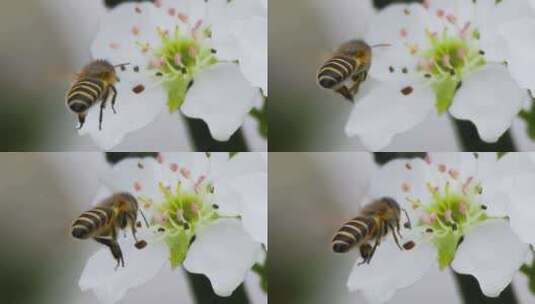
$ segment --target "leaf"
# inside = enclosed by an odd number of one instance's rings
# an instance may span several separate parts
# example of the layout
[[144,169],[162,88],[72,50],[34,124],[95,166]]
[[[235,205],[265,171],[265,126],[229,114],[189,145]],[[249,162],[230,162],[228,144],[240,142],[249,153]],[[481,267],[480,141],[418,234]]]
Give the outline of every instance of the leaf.
[[252,271],[259,275],[260,279],[260,284],[263,291],[267,293],[268,291],[268,283],[267,272],[267,268],[266,264],[261,265],[263,264],[256,263],[252,268]]
[[440,238],[436,237],[432,240],[438,252],[438,260],[440,269],[442,270],[446,267],[453,261],[461,236],[460,234],[448,233]]
[[171,266],[173,269],[182,264],[186,256],[193,235],[187,231],[183,230],[176,233],[167,236],[165,240],[168,247],[169,247],[170,253],[169,259],[170,259]]
[[452,102],[458,88],[461,82],[459,80],[452,78],[447,78],[439,82],[434,83],[432,86],[435,93],[436,99],[436,107],[439,114],[444,113],[450,106]]
[[268,122],[267,107],[267,103],[264,99],[263,105],[261,109],[254,108],[250,111],[250,115],[258,122],[258,131],[261,136],[266,139],[267,139],[268,133]]
[[533,295],[534,293],[535,295],[535,258],[534,261],[533,260],[532,265],[525,264],[520,268],[520,272],[521,272],[527,276],[528,280],[529,289]]
[[529,111],[525,110],[523,110],[519,113],[519,117],[526,123],[527,127],[527,132],[529,136],[532,140],[535,140],[535,103],[532,102],[531,107]]

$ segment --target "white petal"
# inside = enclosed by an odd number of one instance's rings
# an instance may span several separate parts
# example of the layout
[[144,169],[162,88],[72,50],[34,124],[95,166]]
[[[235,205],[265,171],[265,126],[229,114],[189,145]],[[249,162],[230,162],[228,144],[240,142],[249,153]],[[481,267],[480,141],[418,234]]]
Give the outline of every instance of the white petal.
[[[370,76],[379,80],[399,82],[399,78],[403,79],[409,76],[413,77],[416,71],[417,57],[412,55],[409,50],[408,45],[426,45],[425,27],[428,16],[428,12],[423,8],[421,4],[394,4],[388,6],[372,17],[368,32],[365,39],[370,45],[377,45],[386,44],[391,46],[372,48],[372,65],[370,71]],[[410,75],[403,73],[402,70],[406,70]],[[391,24],[395,26],[383,26],[386,24]],[[394,68],[394,72],[390,71]]]
[[512,189],[510,193],[510,197],[511,199],[508,210],[511,226],[513,230],[523,242],[535,244],[535,235],[533,232],[535,229],[535,204],[534,200],[535,194],[535,174],[521,174],[513,179]]
[[526,173],[534,172],[535,168],[535,163],[532,162],[528,153],[508,153],[496,161],[497,154],[493,152],[491,153],[479,153],[478,164],[478,178],[481,182],[483,190],[481,197],[481,201],[488,207],[486,211],[487,215],[500,217],[504,217],[508,215],[508,206],[510,203],[510,195],[515,192],[514,177]]
[[480,38],[479,45],[481,49],[485,51],[485,58],[492,61],[504,61],[507,57],[506,53],[507,49],[505,41],[499,34],[499,28],[505,23],[509,21],[516,20],[531,16],[533,14],[528,2],[524,0],[516,1],[502,1],[498,4],[493,0],[480,0],[475,3],[475,18],[474,22],[480,33]]
[[256,241],[260,242],[267,246],[267,226],[268,222],[267,203],[267,163],[260,153],[238,153],[238,154],[222,163],[214,168],[214,199],[219,206],[221,211],[228,214],[236,213],[241,215],[244,227]]
[[145,158],[131,158],[123,160],[116,164],[107,174],[102,177],[102,182],[113,192],[129,192],[136,196],[141,196],[152,199],[159,202],[163,197],[158,188],[158,181],[161,180],[162,171],[159,165],[155,159],[150,157]]
[[[126,293],[129,289],[138,287],[155,277],[167,260],[167,248],[162,242],[150,242],[146,247],[141,250],[135,249],[133,239],[130,239],[119,242],[124,256],[125,264],[125,268],[119,267],[116,272],[114,269],[116,263],[111,254],[108,248],[99,249],[88,261],[80,278],[79,285],[82,291],[93,290],[102,303],[110,304],[118,302]],[[139,238],[144,239],[140,233]]]
[[[325,36],[329,39],[329,45],[336,46],[346,41],[358,38],[363,38],[367,30],[372,17],[376,13],[371,0],[360,1],[346,0],[337,0],[335,6],[331,1],[317,0],[309,0],[308,3],[315,11],[316,15],[323,20],[322,29],[326,32]],[[347,31],[348,27],[353,30]]]
[[243,177],[233,182],[234,189],[240,194],[241,200],[241,214],[242,222],[246,231],[258,242],[263,243],[267,248],[268,226],[268,208],[267,177],[267,173],[258,173]]
[[[189,152],[182,152],[176,153],[160,153],[159,162],[161,163],[163,174],[161,181],[168,185],[173,186],[176,184],[177,180],[181,180],[183,183],[182,185],[185,190],[194,190],[193,188],[200,179],[205,179],[208,177],[210,169],[210,163],[206,154],[205,153]],[[189,173],[186,179],[183,175],[185,171]],[[172,170],[172,166],[177,166],[178,169]]]
[[252,86],[261,88],[266,96],[267,94],[267,65],[268,61],[267,56],[267,19],[260,17],[252,17],[237,23],[238,28],[236,32],[236,36],[239,37],[238,41],[240,48],[239,66],[243,74],[250,82]]
[[241,125],[250,111],[259,92],[253,87],[249,83],[242,75],[237,65],[230,63],[221,63],[208,68],[200,73],[195,79],[193,86],[189,89],[184,103],[181,109],[184,114],[189,117],[203,119],[207,124],[213,138],[220,141],[226,141]]
[[208,1],[207,10],[207,21],[211,26],[213,43],[214,47],[217,51],[216,56],[221,60],[225,60],[229,61],[238,59],[240,55],[239,37],[235,33],[236,22],[255,16],[266,17],[266,10],[260,1],[240,0],[233,1],[229,3],[223,0]]
[[495,142],[511,125],[513,120],[521,109],[523,103],[527,97],[527,93],[519,87],[511,77],[508,71],[504,66],[493,64],[489,64],[477,72],[469,76],[464,79],[461,87],[458,91],[450,109],[451,114],[458,119],[471,120],[476,125],[479,134],[482,139],[487,142]]
[[535,34],[535,19],[519,19],[519,20],[506,23],[500,27],[500,34],[505,41],[507,46],[507,56],[508,68],[512,75],[522,88],[531,89],[535,88],[535,78],[533,71],[535,68],[535,58],[533,54],[535,51],[535,40],[533,38]]
[[161,86],[153,87],[149,87],[150,84],[145,84],[145,90],[138,94],[133,93],[131,84],[126,81],[121,81],[116,86],[118,92],[115,106],[117,113],[114,114],[111,109],[111,105],[109,100],[107,107],[104,111],[103,115],[102,130],[99,130],[99,120],[100,104],[95,104],[88,112],[85,124],[79,132],[82,135],[89,134],[96,143],[104,150],[109,150],[121,142],[126,135],[147,125],[154,120],[159,113],[164,109],[167,98],[166,92]]
[[527,244],[521,242],[518,238],[511,230],[505,220],[490,220],[479,225],[472,231],[465,235],[464,241],[460,245],[457,251],[456,256],[452,263],[453,268],[456,272],[474,275],[479,283],[482,291],[486,296],[493,297],[497,297],[507,286],[512,281],[513,276],[524,262],[529,252],[529,248]]
[[[351,136],[358,135],[365,146],[369,149],[374,151],[379,150],[387,146],[395,135],[409,130],[417,125],[424,120],[433,107],[434,95],[430,88],[412,86],[407,84],[401,86],[383,83],[378,85],[368,94],[359,99],[353,109],[346,127],[346,135]],[[404,90],[411,90],[410,94],[406,95],[401,92]]]
[[[412,223],[419,220],[419,216],[413,208],[407,198],[422,200],[420,201],[425,204],[431,201],[432,194],[427,187],[427,182],[436,183],[437,177],[437,170],[418,157],[413,159],[399,159],[388,162],[371,177],[369,193],[371,199],[375,199],[383,197],[390,197],[397,201],[399,205],[407,211]],[[362,206],[370,202],[368,201],[363,201]]]
[[348,287],[351,291],[358,290],[362,291],[365,297],[372,303],[384,303],[391,299],[397,290],[403,288],[410,286],[423,277],[430,267],[435,264],[435,251],[431,244],[423,243],[419,244],[410,251],[401,251],[390,238],[379,246],[370,264],[359,265],[355,264],[347,283]]
[[198,233],[188,252],[188,254],[184,262],[184,266],[189,272],[205,274],[209,278],[215,293],[221,296],[230,296],[235,289],[241,284],[247,273],[254,264],[261,251],[260,244],[254,241],[242,228],[241,224],[238,220],[222,219],[210,225],[204,230]]
[[148,60],[147,55],[141,52],[141,48],[137,44],[137,42],[148,43],[155,45],[160,42],[152,26],[150,12],[153,7],[152,3],[127,3],[121,5],[107,13],[101,21],[100,29],[91,47],[91,53],[95,59],[108,59],[112,64],[129,63],[144,66]]

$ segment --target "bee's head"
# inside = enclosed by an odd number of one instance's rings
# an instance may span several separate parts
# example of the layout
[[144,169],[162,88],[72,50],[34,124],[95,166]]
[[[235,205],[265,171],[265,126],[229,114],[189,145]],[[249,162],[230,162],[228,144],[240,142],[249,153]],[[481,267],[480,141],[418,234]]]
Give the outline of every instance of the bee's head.
[[122,210],[126,212],[132,212],[137,214],[138,207],[138,203],[136,198],[132,195],[130,193],[124,192],[125,193],[121,193],[117,194],[117,198],[119,207]]
[[105,60],[96,60],[85,66],[84,70],[87,76],[92,77],[103,80],[108,83],[113,84],[117,81],[117,76],[115,68],[112,64]]
[[388,205],[390,207],[394,209],[398,212],[402,212],[401,211],[400,207],[396,200],[392,199],[394,198],[387,197],[383,197],[382,199],[381,197],[381,201]]
[[371,57],[371,48],[367,43],[362,40],[351,40],[341,45],[338,50],[340,52],[357,58],[358,59],[366,59]]

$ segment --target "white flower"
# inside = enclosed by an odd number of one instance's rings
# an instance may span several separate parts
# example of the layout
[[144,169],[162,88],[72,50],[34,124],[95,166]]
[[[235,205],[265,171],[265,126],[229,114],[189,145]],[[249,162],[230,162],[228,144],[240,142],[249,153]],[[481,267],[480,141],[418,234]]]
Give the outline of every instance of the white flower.
[[520,86],[510,74],[509,67],[502,63],[507,59],[506,45],[498,32],[500,25],[532,13],[526,1],[502,1],[498,4],[493,0],[472,1],[468,0],[441,1],[433,0],[418,4],[397,4],[388,6],[373,17],[365,40],[371,45],[388,43],[392,46],[373,49],[372,66],[369,73],[371,78],[379,82],[369,82],[369,93],[362,92],[356,99],[356,103],[346,127],[346,135],[351,136],[358,135],[369,150],[379,150],[387,146],[395,135],[407,131],[420,123],[435,109],[439,114],[449,111],[455,118],[474,121],[482,140],[494,143],[510,126],[513,120],[528,99],[527,91]]
[[[80,130],[80,134],[90,134],[102,148],[109,149],[121,142],[125,135],[149,124],[167,105],[170,112],[180,109],[186,116],[203,119],[207,124],[212,135],[216,140],[225,141],[240,127],[257,100],[261,97],[259,88],[266,90],[265,84],[267,60],[263,56],[267,49],[267,42],[261,40],[267,37],[267,31],[253,6],[236,7],[235,2],[208,6],[205,1],[183,0],[168,0],[151,3],[128,3],[120,5],[105,15],[91,49],[94,58],[107,60],[114,64],[130,63],[125,71],[118,69],[120,80],[117,86],[116,114],[105,112],[102,130],[98,130],[99,107],[93,107],[87,117],[86,125]],[[233,22],[239,23],[239,31],[232,32],[240,54],[237,59],[218,55],[227,51],[211,37]],[[235,12],[239,12],[240,18],[233,19]],[[258,6],[263,7],[258,0]]]
[[267,0],[236,0],[231,2],[224,0],[208,1],[208,20],[213,26],[212,35],[214,47],[218,50],[217,57],[221,60],[238,60],[240,64],[240,68],[243,74],[250,81],[253,86],[262,88],[263,92],[267,97]]
[[509,154],[498,160],[495,154],[478,154],[477,158],[471,153],[430,154],[427,159],[395,160],[387,163],[372,177],[369,193],[369,198],[392,197],[408,212],[413,229],[402,229],[403,243],[412,240],[417,244],[413,249],[400,251],[390,236],[381,244],[369,265],[355,265],[347,283],[350,290],[360,290],[373,303],[387,302],[397,290],[411,285],[421,278],[432,266],[442,268],[451,265],[455,271],[475,276],[484,294],[495,298],[509,284],[529,253],[529,245],[523,237],[532,231],[535,214],[531,213],[521,215],[525,224],[529,218],[532,222],[519,228],[520,234],[514,229],[513,209],[530,204],[533,193],[520,190],[515,182],[527,172],[535,172],[535,167],[527,155]]
[[98,199],[112,192],[127,191],[136,196],[143,211],[151,223],[150,229],[144,229],[137,238],[147,240],[148,244],[143,250],[134,249],[132,238],[124,238],[119,234],[119,240],[125,259],[125,267],[114,271],[115,262],[106,247],[102,248],[87,262],[79,283],[82,290],[93,290],[102,303],[115,303],[123,297],[128,289],[140,286],[156,276],[162,267],[183,265],[187,271],[204,274],[210,279],[215,293],[221,296],[229,296],[242,282],[263,251],[263,246],[267,251],[267,161],[263,155],[256,153],[240,153],[230,158],[227,153],[173,153],[159,155],[158,160],[150,158],[122,160],[103,180],[105,190],[99,193]]

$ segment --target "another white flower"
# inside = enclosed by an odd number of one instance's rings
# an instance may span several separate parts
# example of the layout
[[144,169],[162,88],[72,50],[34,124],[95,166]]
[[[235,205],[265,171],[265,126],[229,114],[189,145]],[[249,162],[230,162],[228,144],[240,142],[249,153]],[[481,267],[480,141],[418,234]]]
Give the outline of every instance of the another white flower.
[[267,251],[267,160],[259,153],[240,153],[231,158],[225,153],[213,153],[208,156],[204,153],[161,154],[157,159],[127,159],[117,164],[103,180],[105,188],[98,196],[125,190],[137,197],[141,208],[151,223],[150,229],[142,231],[138,238],[148,241],[147,247],[141,250],[135,249],[130,238],[119,240],[125,259],[125,267],[114,271],[114,261],[106,247],[102,248],[87,262],[79,283],[82,290],[93,290],[101,302],[114,303],[121,299],[129,289],[140,286],[156,276],[165,263],[174,268],[182,264],[189,272],[205,274],[210,280],[215,293],[221,296],[229,296],[242,282],[261,254],[263,246]]
[[388,145],[394,136],[418,125],[430,114],[434,107],[439,114],[448,111],[456,118],[474,121],[482,140],[494,143],[510,126],[513,120],[528,99],[527,91],[517,84],[504,62],[507,58],[507,50],[503,38],[496,33],[500,25],[533,13],[526,1],[502,1],[486,0],[474,2],[469,0],[439,1],[434,0],[418,4],[396,4],[388,6],[373,17],[365,40],[371,45],[389,43],[390,47],[374,48],[370,77],[378,81],[367,94],[363,93],[359,96],[346,127],[347,136],[358,135],[369,150],[379,150]]
[[[86,124],[81,130],[80,134],[90,134],[102,148],[109,149],[119,143],[125,135],[148,124],[167,106],[170,111],[180,109],[186,116],[203,119],[207,124],[212,135],[216,140],[225,141],[240,127],[257,100],[261,97],[259,88],[266,90],[262,77],[267,79],[266,70],[260,67],[267,64],[262,52],[267,52],[267,42],[260,41],[267,36],[267,31],[258,21],[258,10],[251,6],[239,7],[232,2],[210,7],[203,1],[185,0],[166,0],[153,3],[125,3],[112,10],[103,18],[100,30],[91,47],[92,57],[107,60],[114,64],[129,63],[126,71],[120,71],[120,81],[117,86],[118,94],[116,106],[117,114],[105,113],[103,129],[98,131],[98,107],[91,108]],[[227,51],[213,36],[220,32],[220,27],[229,25],[233,22],[241,22],[240,32],[232,32],[241,53],[237,63],[218,53]],[[233,13],[239,13],[240,18],[235,17]]]
[[[442,268],[451,265],[456,272],[475,275],[485,295],[495,297],[509,284],[529,253],[529,245],[522,236],[532,227],[523,226],[520,234],[515,231],[511,211],[519,201],[525,206],[532,198],[526,192],[518,190],[515,181],[527,171],[535,172],[535,167],[526,155],[508,154],[498,161],[496,154],[479,154],[477,158],[471,153],[430,154],[427,159],[395,160],[386,164],[372,178],[369,194],[370,198],[392,197],[407,211],[412,222],[412,229],[402,229],[403,241],[412,240],[417,244],[413,249],[400,251],[390,236],[383,242],[369,265],[355,265],[348,281],[349,290],[360,290],[372,303],[382,303],[391,299],[396,290],[409,286],[419,280],[433,266]],[[523,215],[524,219],[530,218],[532,223],[535,219],[532,213]],[[504,261],[503,255],[509,257]]]

